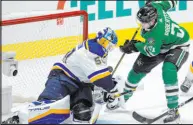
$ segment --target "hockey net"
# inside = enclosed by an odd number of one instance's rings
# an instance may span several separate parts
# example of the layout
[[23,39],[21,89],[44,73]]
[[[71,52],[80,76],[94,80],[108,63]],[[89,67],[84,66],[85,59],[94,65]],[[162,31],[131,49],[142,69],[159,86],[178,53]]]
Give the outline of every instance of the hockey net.
[[37,98],[44,88],[46,83],[47,77],[54,63],[62,60],[64,54],[88,37],[88,14],[84,11],[74,11],[72,12],[53,12],[48,14],[32,13],[18,14],[14,14],[7,16],[3,17],[3,21],[1,22],[2,30],[2,52],[7,52],[12,51],[16,53],[16,57],[15,58],[18,62],[18,74],[12,78],[2,74],[2,86],[11,85],[12,87],[12,94],[13,102],[30,101]]

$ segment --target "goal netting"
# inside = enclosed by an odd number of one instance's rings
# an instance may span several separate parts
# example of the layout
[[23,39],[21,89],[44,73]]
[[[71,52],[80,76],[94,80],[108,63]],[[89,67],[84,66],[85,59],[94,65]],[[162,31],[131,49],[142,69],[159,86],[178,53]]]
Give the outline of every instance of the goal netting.
[[64,54],[88,37],[88,14],[84,11],[75,11],[71,12],[43,12],[39,13],[35,12],[29,13],[20,13],[5,15],[3,15],[1,26],[2,26],[2,37],[1,41],[2,45],[2,52],[9,52],[11,51],[17,53],[15,58],[18,62],[18,74],[12,78],[2,74],[2,86],[12,85],[12,90],[13,100],[14,102],[18,101],[19,102],[23,100],[26,101],[30,101],[24,99],[36,99],[43,90],[44,89],[46,80],[52,66],[56,61],[61,61]]

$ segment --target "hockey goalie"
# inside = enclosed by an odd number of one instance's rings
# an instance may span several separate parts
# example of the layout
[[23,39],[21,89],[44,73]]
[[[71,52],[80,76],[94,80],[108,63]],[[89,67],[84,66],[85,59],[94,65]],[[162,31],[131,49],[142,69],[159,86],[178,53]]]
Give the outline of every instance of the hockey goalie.
[[[96,37],[93,39],[89,39],[85,41],[78,45],[73,49],[65,55],[61,62],[57,62],[53,65],[52,69],[49,74],[45,86],[45,88],[36,101],[32,102],[27,106],[18,111],[14,116],[8,119],[4,123],[9,123],[32,124],[50,124],[73,123],[95,123],[99,114],[92,113],[96,103],[97,104],[107,104],[107,107],[111,109],[118,107],[119,103],[121,103],[120,98],[113,98],[113,94],[119,93],[119,90],[117,86],[118,82],[112,78],[112,76],[107,65],[107,60],[108,54],[116,45],[118,40],[116,35],[114,31],[110,28],[106,28],[101,31],[97,33]],[[91,122],[90,120],[93,116],[95,120]],[[117,105],[111,105],[111,103],[117,103]],[[93,92],[94,88],[98,90]]]

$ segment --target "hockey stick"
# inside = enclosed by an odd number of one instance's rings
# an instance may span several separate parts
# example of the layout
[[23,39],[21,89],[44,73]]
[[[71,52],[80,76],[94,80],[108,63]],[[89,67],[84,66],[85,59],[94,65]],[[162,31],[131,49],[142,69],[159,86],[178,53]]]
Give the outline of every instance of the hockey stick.
[[[95,124],[99,116],[100,110],[102,108],[102,104],[97,104],[96,102],[96,105],[94,109],[93,114],[89,122],[91,124]],[[133,92],[131,91],[127,91],[125,92],[119,93],[114,95],[114,96],[112,97],[117,98],[130,92]]]
[[133,91],[124,91],[126,92],[119,93],[114,95],[114,98],[116,98],[126,94],[131,92]]
[[[93,114],[89,122],[91,124],[97,123],[96,122],[99,116],[100,110],[102,107],[102,105],[98,104],[97,104],[94,109]],[[112,77],[113,76],[119,65],[125,55],[125,53],[123,53],[115,68],[112,73]],[[119,93],[115,95],[114,94],[114,98],[116,98],[126,94],[132,91],[127,91],[125,92]],[[131,40],[133,40],[136,36],[140,28],[141,27],[138,27],[133,36]]]
[[[118,67],[122,60],[125,55],[125,53],[123,53],[116,66],[112,73],[112,77],[113,76]],[[131,40],[133,40],[136,36],[140,28],[141,27],[138,27],[133,36]]]
[[90,124],[95,124],[99,116],[100,110],[102,108],[102,104],[100,104],[96,103],[96,105],[94,109],[93,114],[90,120],[89,121]]
[[[148,124],[152,124],[154,122],[167,115],[168,115],[168,113],[171,109],[167,111],[160,115],[155,118],[152,119],[141,116],[141,115],[134,111],[133,114],[133,118],[139,122]],[[193,97],[191,97],[191,98],[182,103],[177,106],[174,110],[176,110],[181,107],[190,102],[193,100]]]
[[[102,108],[102,104],[97,104],[94,109],[93,114],[89,122],[91,124],[97,123],[96,122],[99,116],[100,110]],[[112,77],[113,76],[119,65],[125,55],[125,53],[123,54],[122,55],[118,63],[112,73]],[[126,94],[132,91],[127,91],[125,92],[119,93],[114,95],[114,98],[116,98]],[[138,27],[133,36],[132,39],[133,40],[137,34],[140,28],[141,27]]]

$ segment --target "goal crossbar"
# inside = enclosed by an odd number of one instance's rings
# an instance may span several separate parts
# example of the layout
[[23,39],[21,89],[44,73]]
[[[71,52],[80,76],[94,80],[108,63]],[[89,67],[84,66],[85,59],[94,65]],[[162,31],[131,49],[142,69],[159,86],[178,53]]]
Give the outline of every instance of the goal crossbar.
[[82,10],[81,11],[77,11],[65,12],[53,14],[50,14],[38,16],[34,16],[22,18],[13,19],[7,20],[3,20],[0,25],[3,26],[14,25],[18,24],[22,24],[31,22],[35,22],[49,20],[61,18],[70,17],[79,16],[83,16],[84,20],[83,18],[83,40],[86,40],[88,37],[88,13],[86,11]]

